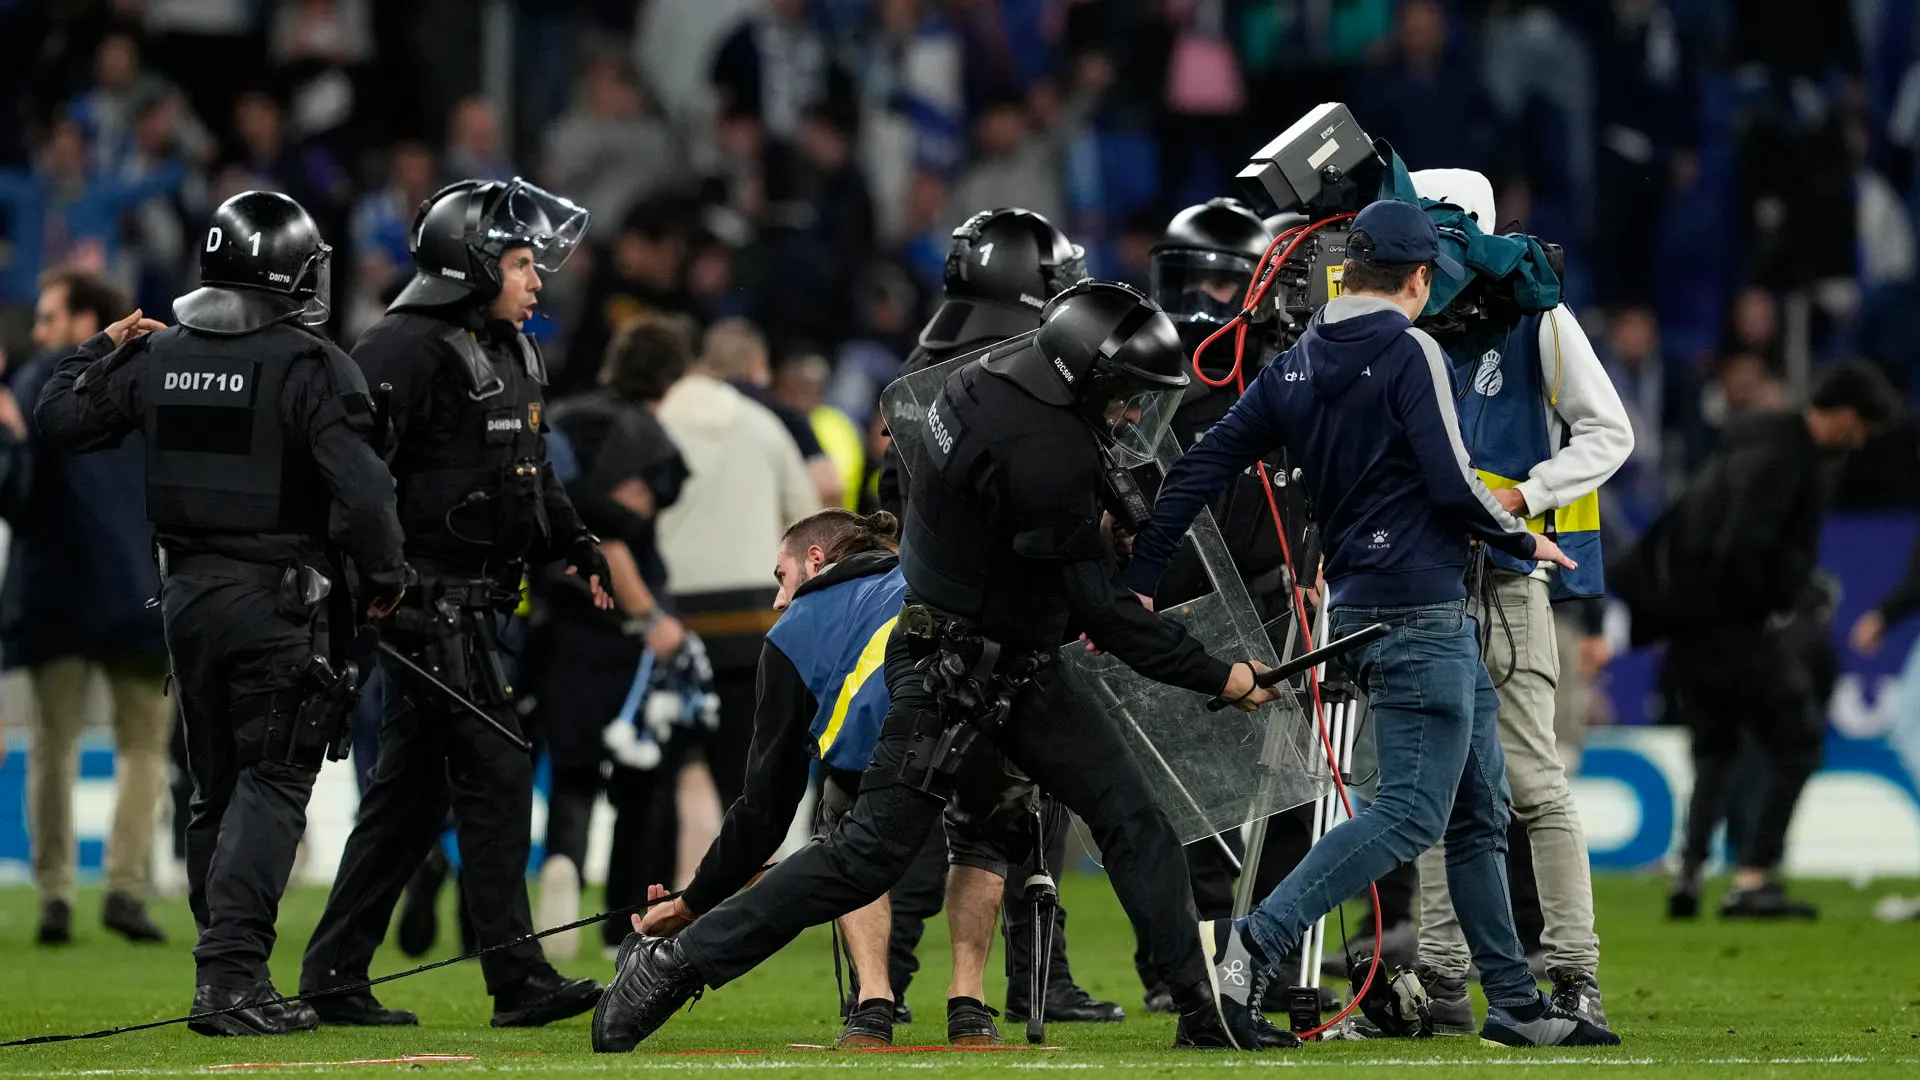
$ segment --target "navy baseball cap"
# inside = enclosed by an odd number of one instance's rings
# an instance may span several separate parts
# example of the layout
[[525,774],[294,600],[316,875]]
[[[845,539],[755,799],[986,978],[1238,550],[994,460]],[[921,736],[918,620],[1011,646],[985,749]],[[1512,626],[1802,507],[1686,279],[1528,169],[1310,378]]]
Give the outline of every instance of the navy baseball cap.
[[1346,251],[1348,260],[1393,263],[1436,263],[1440,271],[1457,280],[1466,278],[1465,270],[1458,261],[1441,251],[1438,232],[1430,217],[1415,204],[1397,199],[1383,199],[1366,206],[1352,221]]

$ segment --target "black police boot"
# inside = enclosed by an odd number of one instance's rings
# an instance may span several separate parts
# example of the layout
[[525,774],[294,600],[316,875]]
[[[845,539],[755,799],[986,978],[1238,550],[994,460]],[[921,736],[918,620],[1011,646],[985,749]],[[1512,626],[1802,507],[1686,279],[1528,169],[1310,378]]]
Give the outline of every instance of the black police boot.
[[1700,867],[1684,867],[1674,878],[1668,897],[1668,918],[1676,920],[1691,920],[1698,916],[1702,886],[1702,872]]
[[[1044,1017],[1046,1021],[1065,1023],[1116,1022],[1126,1019],[1124,1009],[1117,1003],[1096,1000],[1083,988],[1072,982],[1064,982],[1049,987],[1046,996]],[[1010,991],[1004,1016],[1011,1023],[1025,1023],[1028,1018],[1027,1005],[1024,994],[1017,997]]]
[[36,940],[41,945],[62,945],[71,943],[71,907],[66,901],[55,899],[43,902]]
[[849,1049],[887,1048],[893,1044],[894,1003],[885,999],[873,999],[862,1003],[847,1016],[842,1033],[834,1044],[836,1048]]
[[287,1017],[283,1011],[261,1007],[261,1003],[279,995],[273,994],[262,996],[258,984],[248,987],[205,985],[197,987],[190,1012],[196,1016],[188,1021],[188,1029],[205,1036],[259,1036],[288,1034]]
[[952,998],[947,1001],[948,1044],[959,1046],[987,1046],[1003,1044],[1003,1039],[994,1021],[995,1011],[983,1002],[970,998]]
[[396,933],[396,943],[405,955],[417,959],[431,950],[437,938],[438,924],[437,906],[440,890],[449,870],[443,850],[437,844],[406,886]]
[[914,1021],[913,1012],[904,1000],[895,1001],[893,1013],[893,1024],[898,1025],[909,1025]]
[[497,1028],[541,1026],[582,1014],[595,1007],[604,992],[601,984],[590,978],[567,979],[548,967],[524,978],[517,984],[495,995],[491,1026]]
[[145,905],[133,896],[117,892],[109,892],[106,897],[103,909],[103,922],[106,927],[121,934],[131,941],[138,943],[164,943],[166,936],[159,926],[153,922]]
[[255,987],[256,998],[264,1003],[258,1008],[261,1013],[288,1033],[316,1030],[321,1024],[315,1008],[303,1000],[293,1001],[279,1001],[282,996],[269,980],[261,980]]
[[617,956],[615,975],[595,1010],[591,1029],[593,1050],[598,1053],[628,1052],[665,1023],[681,1006],[700,997],[704,990],[702,979],[682,953],[676,938],[650,937],[633,932],[622,942]]
[[417,1015],[411,1011],[385,1008],[370,992],[363,991],[355,994],[331,995],[315,998],[310,1002],[321,1024],[329,1026],[417,1026],[419,1022]]

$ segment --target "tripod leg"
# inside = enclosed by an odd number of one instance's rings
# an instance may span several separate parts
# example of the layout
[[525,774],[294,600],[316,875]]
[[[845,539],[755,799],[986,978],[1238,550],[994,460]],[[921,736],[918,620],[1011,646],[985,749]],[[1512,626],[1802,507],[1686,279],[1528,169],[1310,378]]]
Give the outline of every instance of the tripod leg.
[[1045,1042],[1046,992],[1049,980],[1057,898],[1057,889],[1046,862],[1045,849],[1046,829],[1042,810],[1037,800],[1031,815],[1035,872],[1027,880],[1025,890],[1031,913],[1032,924],[1028,1013],[1025,1036],[1030,1044],[1039,1045]]

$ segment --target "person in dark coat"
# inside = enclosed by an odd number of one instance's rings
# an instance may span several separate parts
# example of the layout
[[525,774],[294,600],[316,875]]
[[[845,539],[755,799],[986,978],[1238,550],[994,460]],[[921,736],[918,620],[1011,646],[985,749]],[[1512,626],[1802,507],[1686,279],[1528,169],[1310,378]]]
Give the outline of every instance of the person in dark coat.
[[7,669],[28,669],[34,690],[33,752],[29,764],[29,820],[34,873],[42,904],[37,941],[50,945],[70,942],[76,853],[73,805],[79,746],[93,672],[101,671],[111,691],[118,794],[106,854],[105,926],[137,942],[160,942],[165,936],[145,911],[155,820],[166,785],[167,750],[175,713],[162,688],[168,664],[159,611],[147,603],[158,591],[145,505],[144,451],[137,435],[111,451],[79,457],[41,451],[30,410],[59,361],[130,308],[130,301],[104,279],[77,270],[58,270],[43,276],[34,327],[34,342],[43,350],[21,368],[0,396],[0,513],[14,536],[0,598],[0,655]]

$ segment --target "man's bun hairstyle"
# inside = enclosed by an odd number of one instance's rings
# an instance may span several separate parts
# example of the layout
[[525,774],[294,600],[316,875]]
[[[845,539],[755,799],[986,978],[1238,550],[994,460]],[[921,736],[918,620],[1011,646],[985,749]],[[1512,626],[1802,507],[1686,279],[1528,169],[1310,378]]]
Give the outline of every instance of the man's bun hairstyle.
[[878,551],[898,554],[899,520],[891,513],[882,509],[864,516],[843,508],[835,507],[821,510],[797,522],[788,528],[782,538],[782,546],[801,552],[816,545],[822,549],[829,564],[836,563],[854,555]]

